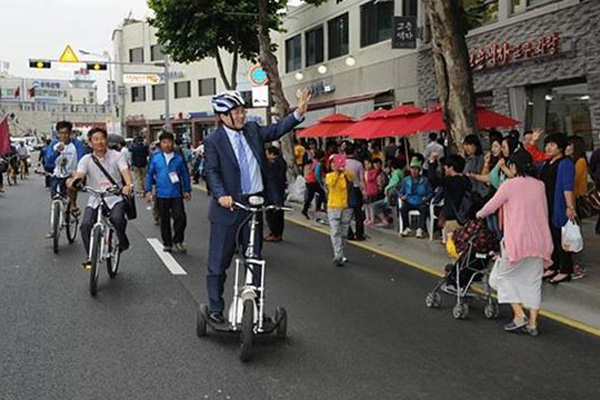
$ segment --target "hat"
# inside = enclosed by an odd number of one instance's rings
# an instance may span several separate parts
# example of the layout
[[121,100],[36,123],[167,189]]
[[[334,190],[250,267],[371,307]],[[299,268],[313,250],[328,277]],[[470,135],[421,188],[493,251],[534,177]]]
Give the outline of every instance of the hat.
[[344,155],[335,155],[333,158],[333,162],[335,170],[336,169],[340,169],[345,168],[346,164],[346,156]]
[[413,157],[410,164],[410,168],[417,168],[421,169],[422,168],[422,164],[420,160],[417,157]]

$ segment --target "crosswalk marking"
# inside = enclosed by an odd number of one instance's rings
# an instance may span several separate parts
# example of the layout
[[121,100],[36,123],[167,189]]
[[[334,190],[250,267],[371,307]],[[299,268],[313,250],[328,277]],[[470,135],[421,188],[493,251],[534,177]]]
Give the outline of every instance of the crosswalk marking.
[[174,275],[187,275],[187,273],[175,259],[171,253],[163,251],[163,246],[160,240],[153,238],[148,238],[147,240],[168,270]]

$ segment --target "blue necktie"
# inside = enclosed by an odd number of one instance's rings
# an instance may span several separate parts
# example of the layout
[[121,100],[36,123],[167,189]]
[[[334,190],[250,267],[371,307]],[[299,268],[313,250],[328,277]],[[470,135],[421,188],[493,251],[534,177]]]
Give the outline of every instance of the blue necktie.
[[240,133],[236,134],[238,154],[238,160],[241,176],[242,194],[249,194],[251,189],[251,178],[249,165],[246,152],[245,147],[242,139],[243,135],[240,131]]

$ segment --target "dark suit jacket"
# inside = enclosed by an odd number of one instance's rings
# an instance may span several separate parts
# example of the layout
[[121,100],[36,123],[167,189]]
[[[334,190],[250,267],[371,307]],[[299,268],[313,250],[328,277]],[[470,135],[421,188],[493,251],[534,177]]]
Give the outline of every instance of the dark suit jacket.
[[[238,209],[232,212],[218,205],[217,199],[222,196],[232,196],[235,201],[242,201],[242,196],[240,170],[233,148],[223,127],[221,127],[216,131],[209,135],[205,140],[206,177],[212,196],[208,217],[211,222],[224,225],[233,225],[239,218]],[[293,114],[276,123],[263,127],[254,122],[247,123],[244,127],[244,135],[259,165],[265,188],[267,187],[267,179],[266,175],[267,161],[264,152],[264,143],[277,140],[300,123]]]
[[273,163],[267,163],[267,186],[266,188],[268,204],[272,205],[283,206],[285,199],[285,191],[287,184],[287,164],[280,154]]

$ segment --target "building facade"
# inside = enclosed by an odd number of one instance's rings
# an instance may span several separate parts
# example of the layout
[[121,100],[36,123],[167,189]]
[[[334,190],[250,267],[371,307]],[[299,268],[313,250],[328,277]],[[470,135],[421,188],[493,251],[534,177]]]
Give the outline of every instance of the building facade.
[[389,108],[399,103],[410,104],[419,102],[419,88],[417,75],[419,54],[416,50],[392,49],[393,16],[417,16],[421,2],[417,0],[368,0],[332,0],[319,7],[304,5],[289,9],[283,26],[285,33],[273,35],[278,44],[278,60],[285,92],[288,99],[295,99],[297,90],[310,85],[314,93],[304,126],[308,126],[323,117],[336,112],[358,118],[368,112],[380,107]]
[[69,120],[84,127],[91,124],[104,124],[110,113],[109,107],[97,103],[97,88],[94,81],[86,79],[77,75],[71,80],[22,78],[5,75],[0,78],[0,115],[10,114],[9,122],[12,136],[21,136],[26,134],[35,133],[46,136],[50,134],[55,123],[60,120]]
[[[563,132],[569,135],[577,134],[585,139],[588,150],[599,142],[600,122],[600,0],[497,0],[489,3],[497,10],[489,23],[469,32],[467,39],[477,100],[524,123],[520,127],[521,131],[539,127],[543,128],[548,132]],[[430,47],[424,44],[419,51],[418,71],[419,83],[419,103],[424,104],[437,101],[432,55]]]
[[[195,144],[215,127],[216,120],[210,102],[212,96],[225,90],[220,78],[215,59],[208,59],[188,64],[169,62],[157,44],[156,29],[146,22],[127,19],[114,31],[112,38],[115,60],[122,63],[133,63],[129,65],[117,65],[115,72],[115,82],[117,94],[117,102],[126,136],[144,135],[150,140],[156,139],[164,124],[168,122],[178,136],[189,137]],[[239,60],[238,73],[238,90],[245,92],[252,89],[247,76],[252,64],[243,60]],[[250,117],[264,121],[266,111],[258,110],[250,110]],[[230,72],[232,56],[222,51],[225,70]],[[168,75],[165,72],[164,62],[168,62]],[[168,88],[165,87],[165,75],[168,77]],[[165,115],[168,102],[169,115]]]

